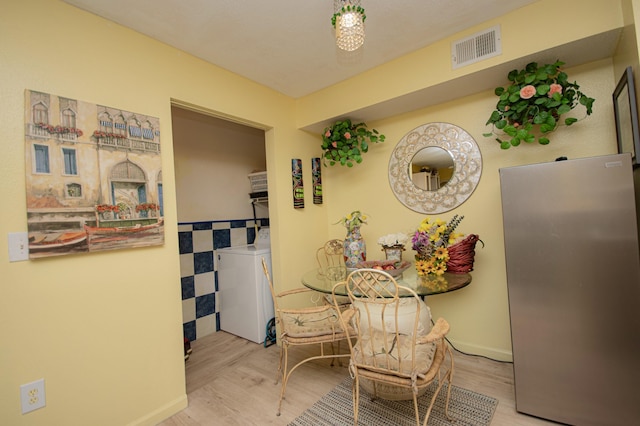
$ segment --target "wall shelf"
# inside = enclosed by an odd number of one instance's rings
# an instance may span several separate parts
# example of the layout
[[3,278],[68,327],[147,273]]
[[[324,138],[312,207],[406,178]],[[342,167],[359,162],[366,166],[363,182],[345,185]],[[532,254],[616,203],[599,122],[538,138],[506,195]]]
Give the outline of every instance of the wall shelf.
[[251,202],[254,204],[268,204],[268,197],[259,197],[255,198],[251,198]]

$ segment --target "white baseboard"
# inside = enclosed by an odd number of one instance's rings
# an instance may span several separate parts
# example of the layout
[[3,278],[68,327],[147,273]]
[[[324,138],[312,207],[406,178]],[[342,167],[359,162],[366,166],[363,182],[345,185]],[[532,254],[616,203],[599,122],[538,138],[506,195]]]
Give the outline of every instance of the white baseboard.
[[495,360],[513,362],[513,356],[512,351],[510,351],[468,343],[449,338],[449,340],[454,347],[462,352],[473,355],[479,355],[487,357]]
[[153,426],[159,423],[184,409],[188,407],[188,402],[187,395],[185,394],[175,400],[165,405],[130,423],[128,426]]

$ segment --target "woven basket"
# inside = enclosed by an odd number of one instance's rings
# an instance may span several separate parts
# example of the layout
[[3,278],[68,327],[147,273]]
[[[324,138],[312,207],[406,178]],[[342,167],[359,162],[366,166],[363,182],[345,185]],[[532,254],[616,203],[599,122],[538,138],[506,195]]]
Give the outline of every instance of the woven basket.
[[479,241],[484,244],[477,234],[470,234],[461,241],[448,247],[449,259],[447,263],[447,272],[454,273],[467,273],[473,270],[475,251],[475,244]]

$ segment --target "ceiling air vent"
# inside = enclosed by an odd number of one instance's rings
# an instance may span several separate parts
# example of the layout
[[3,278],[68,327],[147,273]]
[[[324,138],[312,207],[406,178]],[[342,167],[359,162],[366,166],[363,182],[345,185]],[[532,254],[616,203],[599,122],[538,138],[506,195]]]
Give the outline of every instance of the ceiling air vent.
[[452,65],[454,69],[474,63],[501,54],[501,43],[500,26],[495,26],[466,38],[456,41],[452,43]]

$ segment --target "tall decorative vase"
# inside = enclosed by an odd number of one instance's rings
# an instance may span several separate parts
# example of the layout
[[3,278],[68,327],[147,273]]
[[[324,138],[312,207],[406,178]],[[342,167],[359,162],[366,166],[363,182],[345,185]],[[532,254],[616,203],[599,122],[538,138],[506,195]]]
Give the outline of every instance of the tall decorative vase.
[[354,227],[352,231],[347,232],[344,242],[344,252],[345,264],[347,268],[355,268],[357,263],[366,260],[366,247],[365,242],[360,233],[360,227]]

